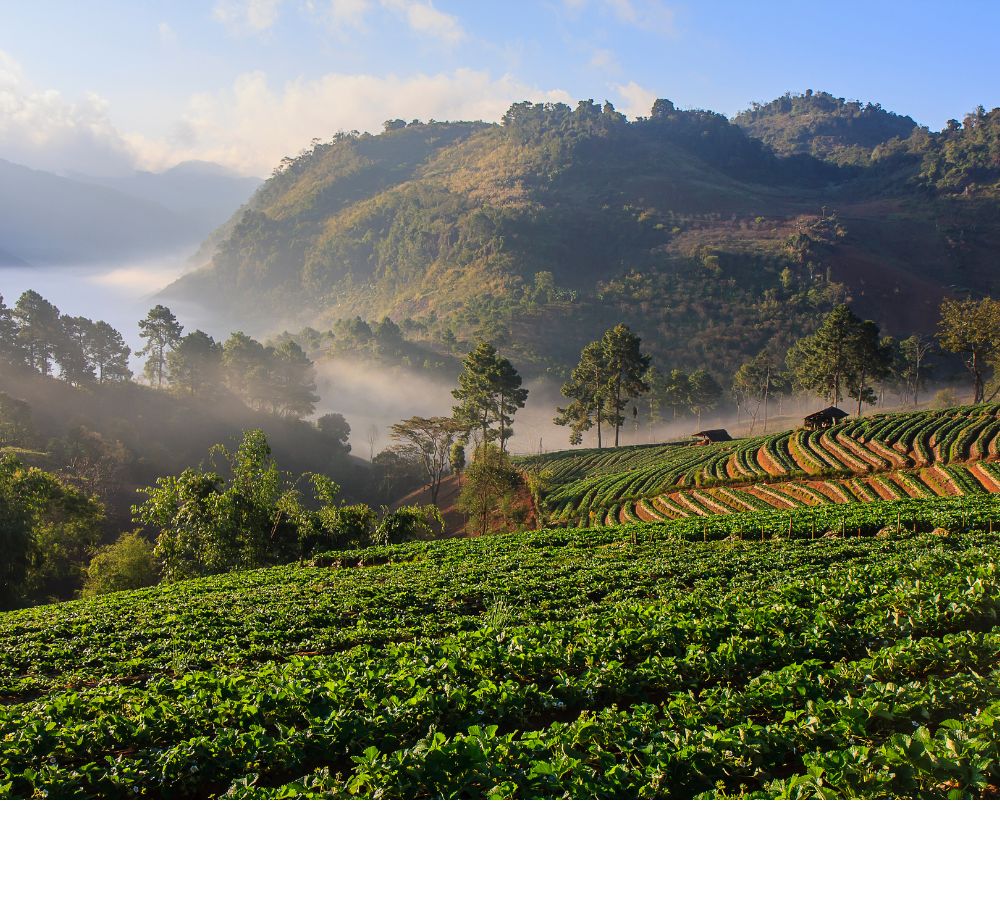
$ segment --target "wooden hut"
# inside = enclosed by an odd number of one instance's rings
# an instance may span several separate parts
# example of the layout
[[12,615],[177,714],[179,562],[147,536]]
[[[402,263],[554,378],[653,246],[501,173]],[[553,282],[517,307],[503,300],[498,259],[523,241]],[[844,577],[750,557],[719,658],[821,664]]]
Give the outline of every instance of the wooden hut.
[[732,441],[731,437],[725,429],[711,429],[701,431],[694,433],[693,437],[698,445],[706,445],[712,443]]
[[829,428],[849,414],[835,406],[831,406],[808,415],[804,419],[804,424],[805,428],[812,431],[816,430]]

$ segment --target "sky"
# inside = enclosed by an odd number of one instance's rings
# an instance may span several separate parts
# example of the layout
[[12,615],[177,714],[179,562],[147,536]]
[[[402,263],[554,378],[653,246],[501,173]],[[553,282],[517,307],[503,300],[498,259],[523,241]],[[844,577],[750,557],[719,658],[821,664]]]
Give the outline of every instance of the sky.
[[87,0],[0,0],[0,158],[51,171],[112,175],[140,168],[160,170],[190,158],[216,162],[242,173],[266,177],[281,159],[341,130],[378,130],[388,118],[497,120],[512,101],[608,100],[631,117],[646,115],[656,97],[732,115],[755,102],[810,88],[850,99],[873,101],[935,129],[979,106],[1000,106],[1000,71],[995,62],[995,36],[1000,34],[1000,3],[995,0],[805,3],[777,0],[502,0]]

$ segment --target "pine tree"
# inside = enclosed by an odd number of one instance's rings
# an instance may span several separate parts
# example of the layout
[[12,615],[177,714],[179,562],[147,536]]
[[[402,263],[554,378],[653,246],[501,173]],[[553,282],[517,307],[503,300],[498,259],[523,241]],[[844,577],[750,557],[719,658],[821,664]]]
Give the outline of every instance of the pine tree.
[[577,445],[582,442],[582,433],[596,426],[598,449],[603,446],[602,433],[605,420],[605,403],[607,396],[608,372],[601,341],[594,341],[583,348],[579,362],[572,372],[570,380],[561,387],[561,395],[571,399],[570,405],[557,408],[557,414],[554,420],[555,424],[570,427],[570,444]]
[[33,369],[43,375],[49,375],[56,352],[62,340],[64,332],[58,309],[34,290],[27,290],[18,299],[12,316],[16,327],[16,345],[23,355],[24,361]]
[[862,403],[875,404],[877,399],[872,383],[887,378],[890,372],[892,355],[891,342],[880,339],[878,326],[873,321],[865,321],[860,324],[853,345],[852,358],[847,381],[847,391],[857,402],[857,416],[861,417]]
[[250,406],[258,408],[270,401],[270,369],[269,365],[271,357],[265,347],[256,340],[243,333],[235,332],[223,344],[223,366],[227,386]]
[[62,315],[60,319],[62,333],[54,352],[55,359],[59,364],[61,377],[70,383],[78,386],[93,383],[96,379],[93,363],[90,358],[90,343],[93,336],[94,322],[86,318]]
[[521,386],[522,379],[509,360],[499,355],[492,344],[481,342],[466,356],[458,381],[458,387],[451,392],[457,403],[453,410],[453,419],[468,430],[478,429],[484,443],[499,442],[500,452],[505,452],[507,439],[512,435],[513,416],[526,402],[528,391]]
[[95,321],[92,326],[92,330],[88,345],[90,357],[99,383],[123,382],[131,379],[132,373],[127,363],[131,352],[120,332],[105,321]]
[[158,305],[152,308],[145,319],[139,322],[140,337],[146,340],[146,344],[139,350],[138,355],[149,355],[144,367],[144,374],[157,388],[162,387],[167,377],[167,352],[179,343],[183,329],[171,311],[166,306]]
[[722,389],[713,376],[705,370],[699,369],[689,375],[690,400],[689,405],[690,411],[697,416],[698,425],[701,425],[703,411],[713,410],[718,404],[722,396]]
[[316,393],[315,370],[312,362],[298,344],[291,340],[285,340],[282,344],[270,351],[270,396],[272,410],[280,415],[302,418],[313,413],[320,398]]
[[17,344],[17,329],[11,309],[6,306],[2,295],[0,295],[0,361],[14,364],[23,361],[21,352]]
[[861,323],[846,304],[842,302],[834,306],[817,331],[813,334],[797,341],[789,351],[787,358],[788,366],[798,387],[815,392],[835,406],[842,400],[855,355],[855,345]]
[[167,356],[167,361],[171,385],[184,390],[193,395],[197,395],[217,385],[220,381],[222,368],[222,347],[211,337],[199,329],[181,338]]
[[650,389],[643,377],[650,364],[650,358],[641,352],[641,339],[624,324],[619,324],[606,332],[601,342],[608,375],[607,383],[609,418],[615,429],[615,447],[619,446],[620,430],[625,418],[625,408],[629,402]]

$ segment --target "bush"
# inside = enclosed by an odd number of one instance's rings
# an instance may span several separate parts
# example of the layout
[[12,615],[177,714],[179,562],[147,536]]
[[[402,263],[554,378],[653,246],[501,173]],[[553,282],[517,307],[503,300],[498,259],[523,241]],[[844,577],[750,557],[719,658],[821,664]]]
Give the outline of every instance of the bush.
[[445,526],[440,510],[435,506],[404,506],[385,515],[379,523],[374,533],[373,542],[379,545],[393,545],[415,540],[428,540],[433,539],[443,533]]
[[83,595],[95,595],[140,588],[155,584],[159,580],[158,568],[153,553],[152,545],[138,532],[122,534],[117,541],[101,548],[95,554],[86,571],[86,580],[83,587]]

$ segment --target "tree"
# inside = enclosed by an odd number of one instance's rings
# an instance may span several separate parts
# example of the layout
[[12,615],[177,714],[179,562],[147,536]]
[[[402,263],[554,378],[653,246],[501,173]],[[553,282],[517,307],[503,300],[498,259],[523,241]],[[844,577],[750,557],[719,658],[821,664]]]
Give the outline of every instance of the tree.
[[47,300],[33,290],[27,290],[17,300],[12,316],[16,329],[16,344],[28,366],[43,375],[50,375],[52,363],[63,337],[63,327],[61,323],[59,310]]
[[447,470],[452,445],[462,428],[452,417],[415,417],[393,424],[390,432],[391,438],[398,443],[394,449],[404,455],[420,462],[430,489],[431,503],[436,506],[442,478]]
[[93,323],[88,341],[89,355],[99,384],[118,383],[131,379],[132,373],[128,365],[128,360],[131,352],[120,332],[102,319]]
[[653,426],[660,422],[662,418],[661,410],[664,405],[664,393],[666,382],[666,378],[660,370],[651,365],[645,374],[644,379],[649,388],[646,399],[649,425]]
[[217,386],[221,380],[222,372],[222,347],[211,337],[200,330],[195,330],[179,339],[167,356],[167,364],[171,386],[185,391],[194,397]]
[[466,465],[466,454],[464,445],[459,441],[455,441],[452,445],[449,454],[449,462],[452,472],[456,474],[460,479],[463,471]]
[[515,501],[523,481],[520,474],[511,462],[509,456],[492,443],[478,446],[473,461],[466,472],[458,501],[458,507],[468,517],[471,530],[481,536],[487,534],[493,526],[509,527],[516,519]]
[[896,373],[903,386],[905,394],[912,399],[914,407],[918,406],[919,392],[926,387],[926,382],[933,372],[934,366],[926,360],[934,351],[934,341],[921,335],[913,335],[899,342],[897,349],[897,358]]
[[17,342],[17,329],[12,312],[6,305],[2,295],[0,295],[0,361],[14,364],[23,361],[21,352]]
[[482,341],[463,359],[463,368],[458,380],[458,387],[451,392],[457,402],[452,416],[460,426],[468,430],[479,429],[484,443],[499,441],[501,453],[506,450],[506,441],[512,434],[513,414],[525,404],[528,392],[521,384],[522,378],[507,359],[500,356],[492,345]]
[[711,374],[704,370],[700,369],[692,373],[689,377],[690,398],[689,405],[689,410],[697,416],[698,425],[701,425],[702,412],[714,410],[722,397],[722,388]]
[[945,299],[941,305],[941,319],[937,336],[943,349],[961,355],[973,379],[973,403],[981,403],[985,398],[985,374],[989,365],[997,356],[1000,345],[1000,300],[987,297],[979,299],[969,298],[963,300]]
[[561,387],[561,394],[571,399],[570,405],[557,408],[557,414],[554,420],[555,424],[570,427],[570,444],[576,445],[582,442],[582,433],[597,425],[597,448],[603,447],[602,435],[606,414],[608,371],[601,342],[596,340],[583,348],[578,365],[572,370],[570,380]]
[[97,380],[90,355],[91,343],[94,331],[94,322],[86,318],[61,315],[60,320],[62,332],[54,348],[54,357],[59,364],[61,377],[71,384],[78,386],[90,384]]
[[796,342],[789,351],[787,358],[788,367],[797,386],[804,390],[812,390],[836,406],[841,401],[856,357],[855,348],[861,323],[846,304],[842,302],[836,304],[815,333]]
[[859,326],[853,345],[851,362],[847,380],[847,390],[857,402],[857,416],[861,417],[862,403],[876,404],[877,400],[874,389],[869,383],[887,378],[891,369],[892,346],[890,341],[880,340],[878,327],[873,321],[864,321]]
[[15,398],[0,390],[0,446],[25,446],[32,435],[33,430],[30,405],[24,401]]
[[27,467],[11,454],[0,454],[0,610],[46,600],[56,596],[68,597],[78,585],[83,563],[99,537],[103,509],[99,502],[41,469]]
[[664,380],[662,391],[663,403],[672,410],[672,418],[676,420],[679,411],[686,411],[691,401],[691,387],[690,376],[681,369],[673,369]]
[[97,550],[88,566],[82,592],[84,596],[96,595],[141,588],[156,584],[159,578],[158,569],[151,544],[138,532],[123,533],[116,541]]
[[788,386],[787,377],[779,371],[775,362],[770,353],[764,351],[741,365],[734,376],[731,388],[737,403],[737,410],[743,409],[751,420],[750,431],[752,435],[761,407],[764,409],[763,431],[767,431],[768,405],[770,396],[780,391],[786,391]]
[[157,304],[150,310],[145,319],[139,322],[140,337],[147,342],[136,354],[149,356],[144,366],[144,374],[157,388],[162,387],[167,376],[167,354],[180,340],[183,329],[169,308]]
[[410,506],[401,507],[385,514],[375,527],[372,539],[375,544],[385,546],[418,540],[427,540],[434,539],[444,532],[445,526],[444,520],[437,506]]
[[232,452],[219,444],[212,449],[211,456],[222,459],[225,475],[188,468],[178,476],[158,478],[155,485],[139,490],[148,500],[132,509],[136,522],[159,529],[153,552],[168,580],[239,569],[250,569],[278,561],[299,559],[299,533],[294,522],[298,510],[295,501],[286,497],[283,481],[264,434],[259,430],[246,431],[238,448]]
[[[158,530],[153,550],[167,580],[290,562],[328,550],[366,547],[373,544],[379,518],[368,505],[346,505],[339,500],[339,484],[320,474],[304,474],[293,484],[278,468],[262,430],[248,430],[235,452],[216,444],[210,453],[217,470],[186,469],[179,476],[159,478],[153,486],[140,490],[147,500],[133,507],[134,521]],[[304,507],[306,497],[315,508]],[[303,492],[297,488],[300,482],[307,487]]]
[[336,449],[346,454],[351,452],[351,446],[349,442],[351,427],[343,415],[338,413],[327,413],[319,417],[316,421],[317,427],[322,434],[334,444]]
[[620,430],[625,418],[625,408],[629,402],[650,390],[643,377],[650,364],[650,358],[641,352],[641,339],[624,324],[618,324],[606,332],[601,342],[607,373],[607,389],[608,419],[615,428],[615,447],[619,446]]
[[241,332],[234,332],[223,344],[223,365],[225,382],[229,389],[242,398],[248,406],[259,408],[269,401],[269,356],[265,347],[256,340]]
[[493,416],[498,426],[498,436],[501,452],[506,452],[507,441],[513,434],[513,420],[515,412],[526,404],[528,389],[522,387],[522,379],[509,360],[498,356],[497,367],[497,379],[493,412]]
[[272,411],[279,415],[301,418],[315,412],[315,404],[321,399],[316,395],[315,370],[312,362],[298,344],[291,340],[285,340],[275,349],[269,350],[270,360],[270,375],[269,394]]

